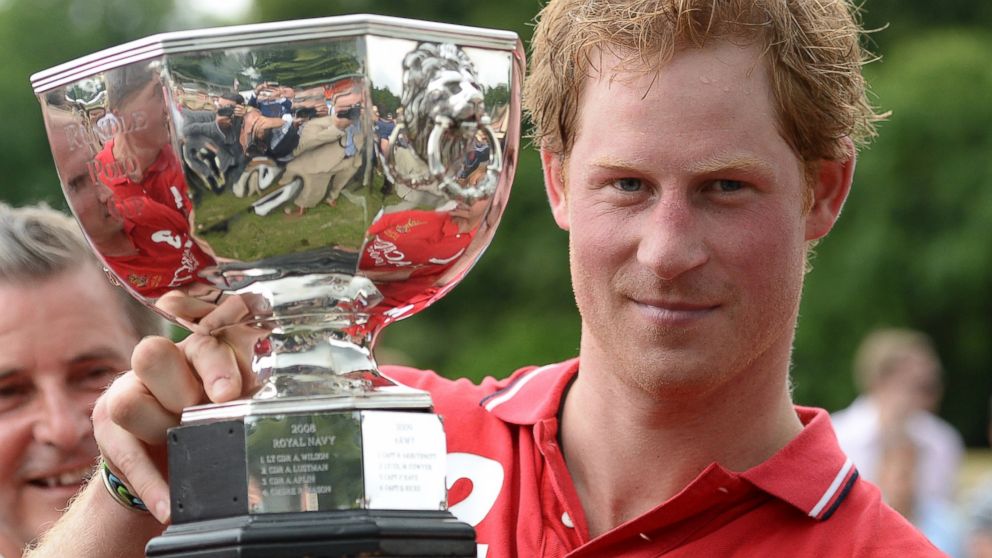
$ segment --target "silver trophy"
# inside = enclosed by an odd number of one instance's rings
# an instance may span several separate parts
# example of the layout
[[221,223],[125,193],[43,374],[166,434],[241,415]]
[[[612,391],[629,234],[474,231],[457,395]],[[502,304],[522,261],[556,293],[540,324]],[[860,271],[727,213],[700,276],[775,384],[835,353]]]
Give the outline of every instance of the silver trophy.
[[[490,242],[510,191],[519,139],[519,91],[525,56],[514,33],[384,17],[361,15],[161,34],[97,53],[32,75],[64,193],[92,246],[115,281],[152,307],[177,295],[210,308],[235,300],[245,311],[225,327],[240,328],[254,337],[254,394],[245,400],[187,408],[169,438],[173,525],[147,548],[149,556],[475,556],[473,532],[446,513],[445,444],[442,424],[427,393],[401,386],[379,373],[370,348],[383,327],[431,305],[459,282]],[[166,316],[193,329],[198,321]]]

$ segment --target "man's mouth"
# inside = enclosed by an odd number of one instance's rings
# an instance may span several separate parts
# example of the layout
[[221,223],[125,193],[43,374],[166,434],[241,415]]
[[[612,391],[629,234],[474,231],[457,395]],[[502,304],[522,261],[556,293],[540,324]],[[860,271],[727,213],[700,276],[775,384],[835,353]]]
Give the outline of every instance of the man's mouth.
[[709,315],[720,307],[719,304],[707,302],[695,302],[673,299],[656,299],[649,297],[631,298],[643,316],[651,321],[672,326],[687,326]]
[[26,483],[39,488],[47,488],[76,487],[83,483],[89,475],[92,469],[87,466],[54,475],[29,479]]

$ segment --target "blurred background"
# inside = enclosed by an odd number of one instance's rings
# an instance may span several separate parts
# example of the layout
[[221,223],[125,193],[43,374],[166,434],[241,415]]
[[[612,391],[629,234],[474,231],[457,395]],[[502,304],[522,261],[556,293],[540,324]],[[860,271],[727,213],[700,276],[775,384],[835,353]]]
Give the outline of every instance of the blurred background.
[[[992,124],[992,3],[969,0],[864,0],[863,19],[874,32],[869,41],[881,58],[866,69],[877,106],[893,114],[880,128],[880,137],[861,155],[852,196],[835,231],[818,248],[804,298],[794,354],[793,375],[797,402],[837,411],[857,395],[851,371],[853,354],[861,338],[874,327],[911,327],[932,335],[945,369],[945,392],[939,414],[960,431],[975,457],[988,447],[989,404],[992,387]],[[531,0],[293,0],[0,0],[0,49],[4,79],[0,81],[0,96],[6,108],[0,118],[0,199],[15,205],[41,201],[65,210],[38,107],[28,81],[32,73],[94,51],[157,32],[220,25],[366,12],[515,30],[527,43],[538,4]],[[386,357],[460,377],[503,376],[520,366],[563,359],[577,352],[578,322],[569,285],[566,238],[549,219],[536,152],[528,144],[523,150],[510,204],[494,243],[467,280],[429,311],[389,328],[383,339],[390,352]]]

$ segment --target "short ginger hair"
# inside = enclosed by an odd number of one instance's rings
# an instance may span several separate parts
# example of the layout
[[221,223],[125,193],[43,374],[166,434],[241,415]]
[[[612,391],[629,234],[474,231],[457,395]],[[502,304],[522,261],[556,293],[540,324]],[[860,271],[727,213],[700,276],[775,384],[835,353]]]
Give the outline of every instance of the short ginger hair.
[[575,138],[579,97],[587,77],[598,69],[596,59],[605,51],[619,56],[622,68],[657,72],[682,49],[701,48],[715,40],[729,40],[741,44],[756,43],[763,47],[778,111],[780,132],[799,157],[808,164],[822,159],[843,160],[849,156],[843,144],[846,136],[861,145],[875,135],[875,123],[886,116],[878,114],[867,99],[867,88],[860,69],[871,57],[861,44],[863,33],[856,9],[846,0],[551,0],[540,12],[532,41],[531,70],[524,84],[524,105],[535,126],[534,138],[540,147],[567,157]]

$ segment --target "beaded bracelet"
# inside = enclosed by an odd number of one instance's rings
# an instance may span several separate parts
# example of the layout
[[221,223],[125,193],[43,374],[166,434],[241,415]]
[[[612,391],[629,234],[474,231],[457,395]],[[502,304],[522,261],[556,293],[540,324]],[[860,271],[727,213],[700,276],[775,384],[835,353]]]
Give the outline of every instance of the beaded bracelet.
[[99,467],[104,484],[114,499],[116,501],[126,508],[138,511],[147,512],[149,511],[141,499],[134,495],[124,482],[111,471],[106,461],[101,459]]

